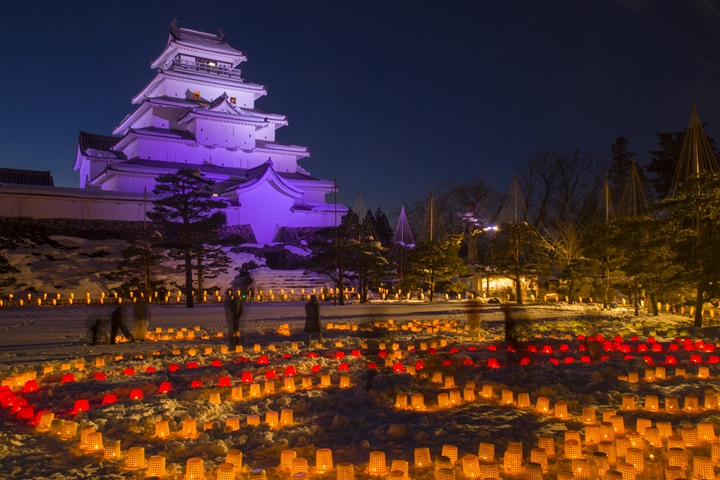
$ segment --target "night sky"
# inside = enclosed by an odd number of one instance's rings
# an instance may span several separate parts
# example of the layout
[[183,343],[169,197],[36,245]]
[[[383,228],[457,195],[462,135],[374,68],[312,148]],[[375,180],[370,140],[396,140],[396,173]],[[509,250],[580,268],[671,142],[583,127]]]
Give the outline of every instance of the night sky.
[[459,182],[478,176],[502,194],[508,189],[513,175],[533,153],[550,147],[610,159],[610,147],[618,135],[626,136],[638,161],[646,163],[659,131],[685,130],[694,102],[710,136],[720,140],[720,0],[510,1],[265,1],[24,1],[6,0],[3,4],[1,47],[4,115],[0,136],[3,148],[0,167],[52,170],[57,186],[77,186],[78,176],[73,170],[78,130],[107,134],[134,108],[129,101],[154,75],[148,64],[163,50],[171,20],[177,18],[178,26],[213,32],[222,27],[229,44],[249,55],[241,67],[245,80],[268,86],[268,95],[255,103],[259,109],[288,116],[289,125],[277,131],[277,141],[308,146],[312,155],[300,163],[316,177],[338,180],[344,203],[352,207],[359,191],[367,207],[392,213],[409,200],[427,194],[435,183],[447,180]]

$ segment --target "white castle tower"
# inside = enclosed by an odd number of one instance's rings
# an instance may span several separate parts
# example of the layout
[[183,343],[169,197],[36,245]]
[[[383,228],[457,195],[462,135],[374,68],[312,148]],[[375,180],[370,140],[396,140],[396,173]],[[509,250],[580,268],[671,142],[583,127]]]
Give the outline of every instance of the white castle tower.
[[167,46],[151,64],[156,76],[131,100],[137,106],[113,131],[113,137],[80,132],[74,169],[80,173],[80,188],[129,193],[152,192],[157,175],[188,168],[196,169],[217,183],[215,192],[229,201],[227,216],[229,225],[250,225],[259,244],[276,241],[281,227],[317,227],[338,225],[340,216],[346,213],[346,207],[327,203],[325,197],[336,188],[334,182],[315,178],[298,165],[298,160],[309,156],[307,147],[283,144],[276,141],[276,130],[288,124],[286,116],[261,111],[255,108],[255,101],[268,93],[264,86],[244,81],[238,66],[247,59],[244,53],[228,45],[223,34],[211,34],[178,27],[173,23],[170,29]]

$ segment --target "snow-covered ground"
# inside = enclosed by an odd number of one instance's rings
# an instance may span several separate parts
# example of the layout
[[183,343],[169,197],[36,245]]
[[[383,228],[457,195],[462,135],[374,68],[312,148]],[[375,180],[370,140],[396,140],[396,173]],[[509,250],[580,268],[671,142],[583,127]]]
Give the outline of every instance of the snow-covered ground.
[[[324,342],[309,349],[303,344],[303,303],[246,304],[244,319],[245,351],[224,353],[225,316],[220,305],[201,305],[189,310],[180,306],[153,306],[151,332],[160,327],[160,341],[88,346],[85,320],[99,315],[109,317],[110,306],[0,309],[0,377],[14,394],[0,391],[0,478],[45,479],[147,478],[147,470],[124,470],[124,459],[130,447],[143,447],[146,460],[155,455],[166,458],[166,478],[185,478],[188,458],[202,457],[207,478],[215,479],[229,449],[243,451],[243,479],[252,469],[263,468],[270,479],[288,479],[291,473],[279,469],[282,450],[292,449],[310,465],[309,477],[334,479],[337,471],[319,472],[315,470],[315,450],[331,448],[334,464],[352,462],[356,478],[369,478],[369,452],[384,451],[388,470],[397,459],[409,462],[409,478],[432,479],[434,468],[415,466],[414,449],[426,446],[435,460],[447,445],[457,446],[456,476],[462,477],[462,456],[477,453],[481,442],[495,445],[495,463],[504,479],[519,476],[503,468],[508,441],[521,441],[525,468],[540,436],[553,436],[557,455],[551,459],[547,479],[574,467],[564,447],[565,431],[579,431],[582,439],[597,429],[581,422],[582,408],[593,407],[601,423],[604,411],[618,411],[626,431],[618,431],[617,438],[632,440],[638,418],[670,423],[677,433],[684,424],[719,423],[716,392],[720,389],[715,328],[691,329],[687,318],[670,316],[633,318],[626,309],[602,310],[596,307],[537,306],[512,309],[519,331],[530,338],[521,340],[515,352],[507,352],[502,311],[497,305],[476,306],[463,302],[439,303],[381,303],[339,306],[323,303]],[[33,421],[43,409],[53,412],[56,419],[78,422],[78,433],[66,440],[17,417],[24,401],[33,408]],[[80,428],[93,425],[106,442],[119,439],[123,458],[108,460],[80,448]],[[665,412],[666,397],[678,398],[681,410],[686,396],[698,397],[700,410]],[[294,423],[276,429],[266,424],[267,413],[291,409]],[[645,455],[653,454],[667,464],[667,438],[656,448],[641,440]],[[693,456],[711,455],[711,443],[689,448],[688,475],[692,479]],[[609,351],[596,352],[583,336],[604,334]],[[412,394],[424,396],[425,409],[397,408],[398,395],[412,405]],[[195,419],[199,435],[186,439],[180,431],[185,418]],[[155,437],[155,423],[167,419],[171,437]],[[645,374],[665,366],[667,380],[645,381]],[[598,443],[583,443],[583,457],[597,459]],[[644,410],[648,395],[658,395],[660,411]],[[550,414],[538,413],[534,407],[540,397],[549,399]],[[480,320],[479,334],[472,338],[466,327],[472,317]],[[562,419],[551,415],[558,403],[567,405],[569,417]],[[621,410],[624,397],[633,395],[635,410]],[[243,374],[259,386],[260,395],[251,397],[251,383],[243,383]],[[502,405],[502,390],[512,391],[513,404]],[[77,400],[88,400],[89,410],[74,412]],[[459,395],[460,403],[440,408],[439,403]],[[484,385],[493,385],[493,397],[482,398]],[[231,399],[233,387],[241,387],[242,399]],[[226,422],[237,417],[241,428],[233,430]],[[349,388],[339,388],[343,374],[351,380]],[[321,387],[322,375],[330,375],[331,386]],[[294,379],[295,391],[286,390],[286,378]],[[464,401],[468,385],[477,399]],[[170,392],[157,393],[163,382],[169,382]],[[637,384],[626,380],[631,373],[639,373]],[[687,375],[677,376],[673,358]],[[524,393],[533,408],[521,408]],[[711,378],[697,378],[705,366]],[[303,378],[311,379],[312,388],[303,388]],[[260,425],[249,425],[255,415],[259,415]]]

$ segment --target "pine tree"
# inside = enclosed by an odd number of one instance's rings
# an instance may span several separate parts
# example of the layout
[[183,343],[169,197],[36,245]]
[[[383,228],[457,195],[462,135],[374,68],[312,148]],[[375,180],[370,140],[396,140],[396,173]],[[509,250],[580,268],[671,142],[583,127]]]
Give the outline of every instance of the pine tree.
[[608,179],[610,184],[611,196],[614,205],[619,206],[622,199],[622,194],[629,176],[632,160],[635,154],[629,151],[627,139],[622,136],[618,136],[611,148],[612,154],[612,162],[608,172]]
[[205,178],[198,171],[189,169],[159,176],[153,192],[158,198],[153,201],[154,209],[148,215],[163,233],[165,247],[174,251],[176,256],[181,258],[186,280],[185,284],[186,306],[191,309],[194,305],[193,296],[193,271],[197,264],[198,255],[200,255],[202,265],[203,246],[214,239],[218,230],[226,223],[226,216],[222,210],[226,203],[213,197],[212,189],[214,182]]

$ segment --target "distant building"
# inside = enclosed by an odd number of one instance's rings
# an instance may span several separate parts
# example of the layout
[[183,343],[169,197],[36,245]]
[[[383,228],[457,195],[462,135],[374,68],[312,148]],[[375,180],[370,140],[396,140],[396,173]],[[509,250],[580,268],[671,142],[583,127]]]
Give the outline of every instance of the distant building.
[[[263,85],[246,82],[237,66],[247,59],[245,54],[227,44],[224,36],[175,27],[174,23],[170,29],[167,46],[151,64],[156,76],[131,100],[137,107],[114,129],[112,136],[80,132],[74,169],[80,176],[80,189],[40,189],[0,186],[0,205],[7,195],[14,195],[13,208],[0,206],[0,216],[30,216],[36,218],[90,218],[141,221],[158,175],[188,168],[195,169],[216,182],[215,194],[228,200],[227,217],[229,225],[250,225],[259,244],[276,241],[282,227],[319,227],[339,224],[339,218],[346,213],[347,207],[326,202],[326,195],[335,192],[334,181],[315,178],[298,164],[298,160],[310,156],[306,147],[278,143],[274,131],[288,124],[286,116],[261,111],[255,108],[255,101],[268,93]],[[33,198],[60,195],[64,201],[62,211],[54,211],[51,204],[39,209]],[[88,209],[84,204],[88,201],[101,206]],[[102,204],[109,202],[107,214]],[[28,182],[37,176],[27,175]],[[40,183],[22,183],[35,186]]]

